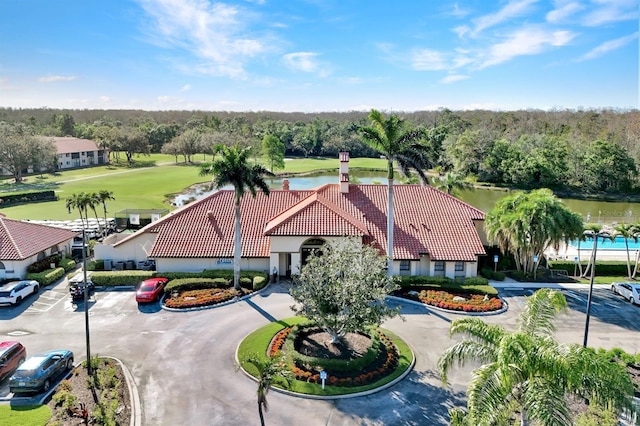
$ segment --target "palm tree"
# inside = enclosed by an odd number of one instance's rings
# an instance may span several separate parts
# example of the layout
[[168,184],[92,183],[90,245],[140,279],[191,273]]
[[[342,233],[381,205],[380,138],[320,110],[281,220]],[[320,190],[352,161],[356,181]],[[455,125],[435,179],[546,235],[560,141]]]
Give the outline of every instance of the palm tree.
[[392,114],[387,120],[379,111],[373,109],[369,115],[371,126],[367,127],[358,127],[357,130],[365,144],[374,149],[387,159],[388,173],[387,237],[388,241],[387,255],[388,274],[392,276],[393,268],[394,226],[393,207],[394,162],[396,162],[405,176],[410,177],[412,169],[418,174],[424,184],[428,183],[425,170],[430,167],[431,163],[427,157],[427,148],[418,142],[425,136],[423,131],[413,129],[403,120]]
[[284,379],[289,386],[292,379],[292,375],[288,367],[277,357],[268,357],[265,359],[254,355],[247,358],[246,362],[255,366],[258,371],[258,377],[257,375],[258,385],[257,393],[258,399],[258,408],[261,424],[263,426],[265,425],[263,410],[266,412],[268,407],[266,396],[273,382],[279,378]]
[[586,277],[590,272],[590,268],[595,268],[597,250],[596,250],[596,240],[599,236],[603,240],[608,240],[612,241],[615,239],[615,235],[611,233],[604,231],[602,226],[597,224],[589,224],[584,228],[583,234],[585,239],[591,237],[593,241],[592,250],[587,264],[581,276]]
[[81,220],[83,224],[83,228],[86,228],[85,221],[86,219],[88,222],[88,213],[87,209],[91,203],[91,195],[85,192],[82,192],[77,194],[72,194],[66,201],[66,207],[69,213],[74,209],[78,210]]
[[488,324],[478,318],[468,318],[456,320],[451,324],[450,335],[464,334],[463,339],[446,350],[439,358],[438,364],[444,384],[451,366],[464,365],[468,362],[480,362],[481,366],[475,370],[467,391],[468,399],[466,414],[459,409],[451,410],[451,416],[453,424],[483,425],[513,424],[513,416],[519,413],[521,425],[532,423],[538,424],[571,425],[572,421],[566,398],[571,395],[603,407],[613,407],[618,413],[622,410],[633,410],[633,385],[627,372],[626,367],[596,353],[593,349],[574,344],[559,344],[552,336],[555,331],[554,321],[556,314],[567,309],[566,300],[561,293],[548,289],[540,289],[528,298],[526,306],[519,318],[518,326],[514,332],[508,332],[502,326]]
[[633,239],[637,244],[638,240],[638,230],[636,226],[631,224],[618,224],[614,229],[614,238],[618,235],[624,237],[625,241],[625,246],[627,258],[627,262],[628,276],[630,278],[633,276],[631,268],[631,262],[630,258],[629,245],[628,243],[629,239]]
[[[240,291],[240,275],[241,243],[241,222],[240,201],[248,190],[255,198],[258,189],[268,196],[270,191],[264,177],[275,175],[258,163],[249,164],[250,148],[243,149],[236,145],[232,148],[218,143],[213,150],[214,160],[209,164],[201,164],[200,169],[200,175],[213,175],[212,186],[218,189],[230,184],[234,187],[235,197],[235,221],[234,244],[234,288]],[[221,158],[215,158],[216,154],[221,154]]]
[[532,273],[538,265],[534,259],[542,259],[543,252],[550,246],[558,247],[560,243],[575,239],[583,230],[583,224],[581,216],[569,210],[547,189],[539,189],[527,193],[520,191],[499,200],[491,211],[486,215],[485,226],[489,240],[494,241],[503,254],[508,252],[512,254],[516,263],[517,270],[522,271],[526,274]]
[[104,222],[105,228],[103,234],[104,237],[106,235],[107,225],[107,201],[116,199],[113,196],[113,192],[106,190],[100,190],[97,194],[97,198],[102,205],[103,206],[104,218]]
[[471,185],[465,181],[463,176],[459,174],[452,172],[448,172],[441,176],[435,180],[434,185],[436,188],[451,195],[459,191],[470,187]]

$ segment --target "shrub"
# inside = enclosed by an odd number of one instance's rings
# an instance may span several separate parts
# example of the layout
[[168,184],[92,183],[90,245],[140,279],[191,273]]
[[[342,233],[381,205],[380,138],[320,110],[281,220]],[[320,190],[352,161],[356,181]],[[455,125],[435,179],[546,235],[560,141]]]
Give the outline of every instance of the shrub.
[[151,271],[147,271],[127,270],[125,271],[96,271],[91,273],[91,281],[97,286],[119,286],[123,285],[127,286],[136,285],[141,281],[150,278],[155,274]]
[[32,273],[37,273],[42,272],[48,269],[51,269],[51,264],[53,264],[57,267],[59,263],[61,258],[61,254],[55,254],[40,260],[33,263],[27,267],[27,272]]
[[179,279],[174,279],[169,282],[165,288],[165,294],[170,294],[175,291],[179,292],[183,291],[200,290],[205,289],[222,288],[231,286],[231,281],[225,278],[181,278]]
[[94,260],[87,262],[87,270],[92,271],[100,271],[104,270],[104,260],[98,259],[100,260]]
[[507,277],[506,276],[503,272],[499,271],[494,271],[493,269],[487,268],[482,268],[481,271],[481,275],[486,278],[492,280],[499,281],[503,281]]
[[[625,276],[628,274],[626,261],[597,261],[596,266],[597,274],[600,276]],[[552,269],[556,269],[570,271],[574,271],[575,265],[574,261],[550,261],[549,265]],[[582,260],[583,266],[585,266],[585,259]]]
[[59,265],[60,267],[64,268],[65,272],[67,272],[75,268],[76,266],[76,261],[72,258],[66,257],[62,259],[61,258]]
[[64,276],[65,272],[64,268],[59,267],[54,269],[50,269],[37,273],[27,273],[25,278],[29,280],[34,280],[38,282],[42,286],[46,286],[51,284],[60,278]]
[[454,281],[447,277],[420,276],[404,276],[400,277],[400,287],[407,287],[423,285],[428,284],[441,285],[450,284]]
[[261,289],[265,287],[267,280],[264,276],[256,275],[253,279],[253,290],[256,291]]

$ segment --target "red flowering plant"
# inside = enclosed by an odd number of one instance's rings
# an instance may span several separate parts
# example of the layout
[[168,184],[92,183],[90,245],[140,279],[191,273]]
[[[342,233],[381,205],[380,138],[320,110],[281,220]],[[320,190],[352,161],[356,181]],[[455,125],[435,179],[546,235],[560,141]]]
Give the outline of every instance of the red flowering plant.
[[489,297],[488,295],[472,294],[456,294],[441,290],[421,290],[416,298],[426,304],[449,310],[469,312],[488,312],[501,309],[503,305],[501,299],[494,297]]

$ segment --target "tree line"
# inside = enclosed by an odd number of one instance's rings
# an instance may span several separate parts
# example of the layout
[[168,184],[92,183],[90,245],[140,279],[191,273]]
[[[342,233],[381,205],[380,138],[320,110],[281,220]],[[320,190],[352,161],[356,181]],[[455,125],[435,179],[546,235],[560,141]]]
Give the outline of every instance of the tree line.
[[[639,191],[637,166],[640,156],[640,111],[584,110],[459,111],[441,110],[393,114],[423,133],[421,142],[428,151],[430,163],[439,174],[451,172],[469,180],[526,189],[547,188],[587,192],[635,192]],[[368,112],[327,113],[233,112],[101,110],[0,109],[0,119],[5,127],[27,129],[30,134],[44,136],[73,136],[95,140],[118,160],[121,155],[130,162],[134,155],[161,152],[175,156],[176,161],[194,162],[197,154],[210,153],[213,146],[220,144],[254,148],[254,153],[265,152],[272,170],[282,166],[278,156],[271,157],[284,146],[283,156],[322,156],[335,157],[339,151],[349,151],[353,157],[373,157],[379,154],[362,140],[356,129],[368,124]],[[0,150],[9,150],[4,137],[0,141]]]

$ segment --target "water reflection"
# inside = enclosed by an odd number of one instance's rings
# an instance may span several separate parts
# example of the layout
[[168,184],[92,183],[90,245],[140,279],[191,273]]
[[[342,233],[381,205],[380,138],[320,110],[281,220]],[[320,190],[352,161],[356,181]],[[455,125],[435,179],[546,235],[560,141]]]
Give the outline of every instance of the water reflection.
[[[579,200],[575,199],[561,199],[568,208],[582,216],[585,222],[594,223],[640,223],[640,203]],[[328,172],[309,176],[299,176],[284,178],[280,177],[267,179],[270,188],[275,190],[282,189],[282,181],[288,178],[290,190],[310,190],[329,183],[338,183],[337,172]],[[510,191],[478,188],[460,191],[459,198],[469,204],[483,211],[487,212],[493,208],[498,200],[510,194]],[[212,194],[216,190],[209,190],[209,184],[205,183],[193,187],[173,199],[174,206],[180,206]],[[367,184],[377,183],[386,185],[386,174],[378,172],[364,172],[351,170],[350,175],[353,183],[357,182]],[[232,189],[231,185],[223,189]]]

